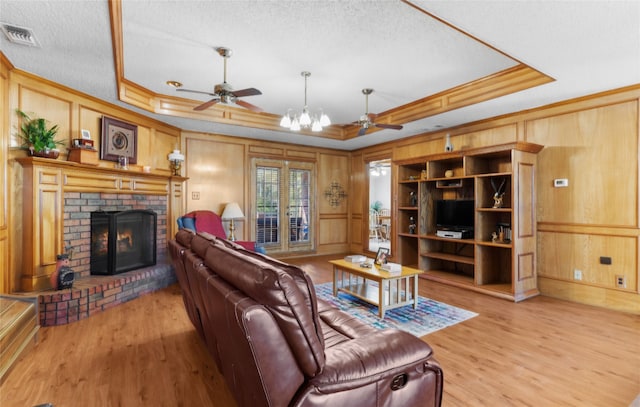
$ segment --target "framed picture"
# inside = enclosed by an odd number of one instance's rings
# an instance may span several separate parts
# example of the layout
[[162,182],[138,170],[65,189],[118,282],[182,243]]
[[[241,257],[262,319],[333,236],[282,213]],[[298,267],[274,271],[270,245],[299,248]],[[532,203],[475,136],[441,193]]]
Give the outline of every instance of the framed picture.
[[379,266],[387,263],[389,254],[390,253],[390,249],[382,247],[379,247],[377,253],[375,260],[375,264]]
[[128,158],[128,163],[133,164],[137,163],[137,126],[115,119],[103,116],[102,121],[102,130],[100,152],[100,158],[103,160],[119,162],[120,157],[124,157]]
[[81,131],[81,138],[84,140],[91,140],[91,135],[89,130],[83,129]]

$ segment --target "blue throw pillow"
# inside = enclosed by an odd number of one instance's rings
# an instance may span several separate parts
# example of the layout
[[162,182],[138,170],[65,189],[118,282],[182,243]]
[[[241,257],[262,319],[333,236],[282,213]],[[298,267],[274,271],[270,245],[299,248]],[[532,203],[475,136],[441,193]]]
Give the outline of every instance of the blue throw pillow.
[[185,228],[193,230],[196,233],[195,220],[194,218],[186,217],[182,217],[182,227]]

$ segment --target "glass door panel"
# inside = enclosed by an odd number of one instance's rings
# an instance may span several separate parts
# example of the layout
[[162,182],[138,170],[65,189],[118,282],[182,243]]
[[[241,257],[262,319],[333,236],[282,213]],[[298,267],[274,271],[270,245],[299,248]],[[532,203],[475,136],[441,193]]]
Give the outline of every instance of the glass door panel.
[[253,163],[252,174],[254,179],[252,193],[252,201],[255,207],[255,221],[252,225],[252,232],[255,236],[256,243],[264,247],[268,253],[310,250],[314,249],[313,238],[313,209],[315,204],[313,190],[313,171],[315,166],[311,163],[289,162],[273,160],[262,160],[256,159]]

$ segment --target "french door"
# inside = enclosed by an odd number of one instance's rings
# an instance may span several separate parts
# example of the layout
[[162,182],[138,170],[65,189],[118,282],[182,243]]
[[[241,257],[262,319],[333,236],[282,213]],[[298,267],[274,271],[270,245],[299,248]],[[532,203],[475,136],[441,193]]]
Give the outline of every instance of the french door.
[[315,206],[315,197],[313,191],[314,164],[310,163],[274,160],[254,159],[252,163],[252,219],[251,232],[257,244],[263,247],[269,253],[296,251],[309,251],[314,249],[314,239],[313,210]]

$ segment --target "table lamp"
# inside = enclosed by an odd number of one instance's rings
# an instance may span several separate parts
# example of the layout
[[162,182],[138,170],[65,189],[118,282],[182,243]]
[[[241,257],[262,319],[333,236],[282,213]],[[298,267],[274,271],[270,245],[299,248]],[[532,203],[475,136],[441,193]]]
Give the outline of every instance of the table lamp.
[[222,214],[221,219],[230,221],[229,230],[229,240],[234,241],[236,240],[234,231],[235,231],[234,219],[235,220],[244,218],[243,213],[238,203],[234,202],[227,204]]
[[168,155],[168,159],[171,163],[171,167],[173,171],[173,175],[178,176],[180,175],[181,164],[185,159],[185,158],[184,154],[181,154],[179,150],[173,150],[173,152]]

